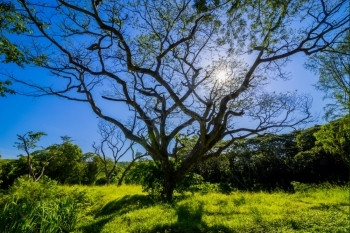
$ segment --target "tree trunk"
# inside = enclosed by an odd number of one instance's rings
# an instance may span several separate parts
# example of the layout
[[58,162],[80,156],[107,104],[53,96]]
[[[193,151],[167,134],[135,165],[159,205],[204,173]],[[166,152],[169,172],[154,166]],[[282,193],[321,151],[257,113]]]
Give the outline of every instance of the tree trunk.
[[170,166],[168,169],[163,170],[163,175],[164,177],[162,194],[165,199],[170,202],[171,201],[172,201],[174,191],[177,183],[175,178],[176,176],[174,171],[173,171]]
[[106,184],[109,185],[110,185],[110,175],[108,174],[106,174]]
[[133,165],[136,160],[132,160],[131,162],[126,168],[123,172],[119,180],[118,179],[118,184],[116,185],[121,186],[126,175]]
[[28,173],[28,179],[32,177],[33,178],[31,175],[31,169],[30,165],[31,165],[30,161],[30,157],[31,156],[27,155],[27,159]]
[[166,179],[164,179],[163,190],[163,195],[168,202],[172,201],[174,191],[176,187],[176,182],[172,179],[174,178],[170,178],[170,180],[168,176],[168,178],[163,177]]
[[189,160],[185,163],[183,164],[175,170],[169,162],[170,161],[164,162],[162,165],[164,182],[163,180],[163,187],[162,194],[166,199],[167,201],[171,201],[173,197],[173,194],[176,188],[177,184],[181,182],[184,178],[187,173],[191,168],[194,163],[198,160],[198,157],[194,157],[193,160]]

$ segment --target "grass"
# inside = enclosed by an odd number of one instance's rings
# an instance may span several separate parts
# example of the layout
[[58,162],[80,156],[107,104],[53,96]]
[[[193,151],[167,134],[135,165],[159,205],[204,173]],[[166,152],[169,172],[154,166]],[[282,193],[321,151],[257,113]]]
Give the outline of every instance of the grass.
[[83,207],[80,213],[76,232],[99,232],[103,233],[118,232],[149,232],[153,233],[160,232],[174,233],[207,232],[291,232],[350,232],[350,210],[349,187],[341,187],[315,188],[306,191],[302,191],[292,194],[281,192],[268,193],[262,192],[253,193],[236,191],[230,194],[210,193],[205,194],[197,193],[189,193],[182,195],[177,195],[173,203],[163,203],[155,201],[141,191],[141,186],[120,186],[90,187],[74,186],[64,188],[66,192],[77,191],[84,194],[81,203]]
[[350,232],[350,199],[349,187],[325,186],[308,186],[301,184],[295,184],[299,191],[295,193],[275,192],[271,193],[261,192],[247,192],[235,191],[228,194],[222,194],[217,192],[177,194],[173,202],[169,203],[156,201],[141,191],[141,186],[60,186],[50,181],[41,184],[28,182],[23,179],[7,192],[0,193],[0,228],[4,232],[46,232],[105,233],[121,233],[125,232],[176,233],[208,232],[212,233],[263,232]]

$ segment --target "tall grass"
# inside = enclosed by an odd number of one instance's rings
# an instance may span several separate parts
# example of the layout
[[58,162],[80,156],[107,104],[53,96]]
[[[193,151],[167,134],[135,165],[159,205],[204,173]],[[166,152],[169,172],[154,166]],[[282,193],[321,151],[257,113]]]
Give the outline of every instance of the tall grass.
[[0,232],[5,233],[35,233],[43,232],[47,233],[70,232],[74,231],[78,217],[78,195],[72,196],[61,191],[59,186],[53,181],[47,179],[40,182],[33,182],[24,178],[20,178],[9,191],[9,194],[1,198],[0,207]]

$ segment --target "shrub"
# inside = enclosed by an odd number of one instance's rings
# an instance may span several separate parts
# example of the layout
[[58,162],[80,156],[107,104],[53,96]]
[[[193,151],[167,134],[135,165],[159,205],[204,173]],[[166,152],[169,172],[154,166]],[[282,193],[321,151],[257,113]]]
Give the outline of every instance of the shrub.
[[192,172],[191,172],[186,175],[186,176],[178,185],[176,190],[179,192],[187,191],[188,190],[193,191],[197,189],[196,187],[201,186],[204,182],[204,178],[200,175],[196,173]]
[[142,186],[142,190],[149,193],[152,197],[157,197],[161,195],[162,185],[163,183],[161,171],[153,161],[142,161],[137,163],[136,163],[134,167],[129,171],[124,180],[126,184],[141,184]]

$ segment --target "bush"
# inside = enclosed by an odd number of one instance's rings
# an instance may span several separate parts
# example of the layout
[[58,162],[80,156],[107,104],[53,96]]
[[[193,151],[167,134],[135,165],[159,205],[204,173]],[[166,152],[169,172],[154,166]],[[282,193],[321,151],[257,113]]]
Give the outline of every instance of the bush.
[[200,175],[196,173],[192,172],[188,173],[179,185],[178,185],[176,190],[179,192],[188,191],[186,190],[193,191],[197,190],[197,187],[201,186],[204,182],[204,178]]
[[155,161],[140,161],[142,162],[137,162],[133,168],[129,171],[124,180],[126,184],[138,184],[142,185],[142,190],[149,193],[152,197],[157,197],[161,195],[163,181],[161,172],[160,170],[154,162]]

